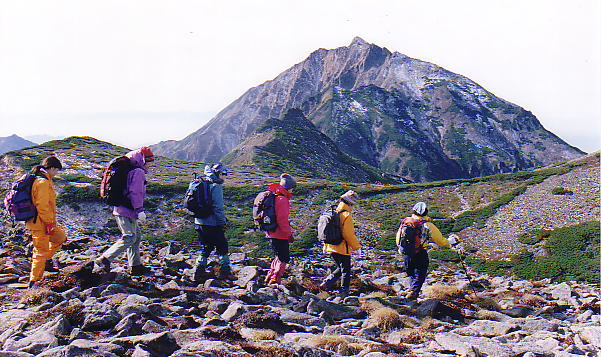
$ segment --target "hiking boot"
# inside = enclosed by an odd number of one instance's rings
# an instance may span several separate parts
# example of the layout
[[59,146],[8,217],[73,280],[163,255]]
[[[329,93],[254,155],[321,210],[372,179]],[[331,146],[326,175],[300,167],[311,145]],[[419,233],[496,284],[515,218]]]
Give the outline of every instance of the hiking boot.
[[194,282],[198,282],[200,281],[207,276],[207,273],[205,269],[205,266],[199,265],[197,265],[194,271],[193,276],[193,280]]
[[233,276],[231,274],[231,270],[229,265],[225,265],[227,266],[221,266],[219,270],[219,279],[225,280],[227,279],[232,280],[233,278]]
[[130,275],[135,276],[139,276],[147,274],[151,271],[150,270],[149,268],[145,266],[140,264],[141,265],[135,265],[130,268]]
[[341,287],[338,292],[337,297],[339,297],[341,301],[342,300],[349,296],[349,288],[343,287]]
[[56,273],[60,271],[59,270],[54,263],[53,260],[47,260],[45,264],[45,271],[48,272],[52,272]]
[[30,289],[34,288],[34,286],[36,282],[37,281],[29,281],[28,285],[28,289]]
[[105,273],[109,273],[111,269],[111,263],[108,259],[104,257],[100,257],[94,261],[96,267],[97,267]]

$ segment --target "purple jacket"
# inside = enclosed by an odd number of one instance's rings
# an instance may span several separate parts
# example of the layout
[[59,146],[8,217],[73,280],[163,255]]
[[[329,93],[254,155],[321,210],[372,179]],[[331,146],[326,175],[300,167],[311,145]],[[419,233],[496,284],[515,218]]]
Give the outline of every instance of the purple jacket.
[[133,210],[123,206],[114,206],[113,215],[133,218],[137,218],[137,214],[145,209],[143,206],[146,191],[145,178],[147,171],[144,165],[145,161],[143,155],[138,148],[126,154],[135,168],[128,173],[127,182],[127,190],[126,195],[130,200],[133,207]]

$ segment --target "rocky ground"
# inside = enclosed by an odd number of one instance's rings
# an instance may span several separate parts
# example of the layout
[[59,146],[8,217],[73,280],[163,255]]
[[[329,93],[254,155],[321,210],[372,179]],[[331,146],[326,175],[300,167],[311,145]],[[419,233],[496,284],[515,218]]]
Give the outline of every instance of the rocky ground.
[[327,258],[296,258],[283,285],[272,287],[262,284],[270,260],[246,257],[244,253],[232,253],[233,273],[232,279],[218,279],[212,275],[198,284],[191,282],[190,275],[195,253],[170,241],[159,245],[143,244],[143,259],[152,272],[138,278],[127,274],[124,260],[116,261],[108,274],[93,273],[90,261],[111,242],[83,236],[71,239],[55,257],[61,273],[50,273],[32,289],[26,289],[30,258],[26,238],[20,229],[3,238],[0,250],[0,356],[371,356],[435,356],[452,355],[477,356],[597,356],[601,348],[599,287],[572,282],[554,283],[547,281],[532,282],[503,277],[492,278],[469,271],[469,277],[455,266],[441,266],[430,274],[421,297],[416,303],[403,299],[409,281],[396,265],[380,263],[367,254],[354,256],[352,295],[339,302],[335,296],[318,290],[317,286],[331,264]]

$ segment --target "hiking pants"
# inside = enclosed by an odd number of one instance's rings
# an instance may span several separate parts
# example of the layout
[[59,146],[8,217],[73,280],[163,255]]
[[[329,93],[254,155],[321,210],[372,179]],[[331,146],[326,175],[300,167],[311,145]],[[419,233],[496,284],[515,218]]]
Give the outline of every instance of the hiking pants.
[[114,244],[105,251],[102,256],[112,262],[114,260],[124,252],[127,251],[128,264],[130,267],[138,265],[141,265],[140,250],[140,243],[141,239],[139,230],[137,224],[137,219],[123,216],[115,216],[117,224],[122,234],[121,238],[117,240]]
[[66,239],[66,235],[61,229],[57,227],[55,232],[50,235],[46,234],[46,230],[36,230],[32,231],[33,250],[31,270],[30,273],[30,281],[36,281],[41,279],[45,269],[46,261],[51,259]]
[[412,257],[404,254],[404,259],[405,269],[407,274],[410,278],[410,285],[411,292],[419,293],[425,281],[427,275],[429,262],[429,258],[427,253],[425,250],[421,250]]
[[270,244],[277,258],[282,262],[288,264],[290,260],[289,241],[285,239],[270,238]]
[[342,278],[341,286],[341,290],[348,291],[350,286],[351,274],[351,255],[345,255],[334,252],[330,254],[336,264],[336,268],[326,277],[325,282],[328,288],[332,288],[338,279]]
[[214,249],[218,256],[219,264],[223,266],[229,264],[228,247],[228,243],[224,235],[224,227],[221,225],[195,225],[198,236],[198,241],[201,247],[199,255],[197,259],[197,265],[207,266],[208,258]]

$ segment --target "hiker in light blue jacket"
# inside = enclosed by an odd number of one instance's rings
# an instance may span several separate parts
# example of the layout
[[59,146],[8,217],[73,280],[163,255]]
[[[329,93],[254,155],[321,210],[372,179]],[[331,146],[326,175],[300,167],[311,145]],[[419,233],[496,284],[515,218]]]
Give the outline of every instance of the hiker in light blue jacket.
[[227,167],[222,163],[218,162],[206,166],[204,170],[205,179],[210,182],[209,189],[212,199],[212,211],[210,215],[204,218],[195,218],[195,226],[198,236],[198,240],[201,247],[201,251],[197,259],[194,274],[194,280],[199,281],[202,277],[206,275],[206,269],[208,258],[213,250],[216,250],[220,267],[219,276],[226,279],[230,274],[230,264],[228,252],[228,243],[224,235],[224,230],[226,222],[222,184],[227,173]]

